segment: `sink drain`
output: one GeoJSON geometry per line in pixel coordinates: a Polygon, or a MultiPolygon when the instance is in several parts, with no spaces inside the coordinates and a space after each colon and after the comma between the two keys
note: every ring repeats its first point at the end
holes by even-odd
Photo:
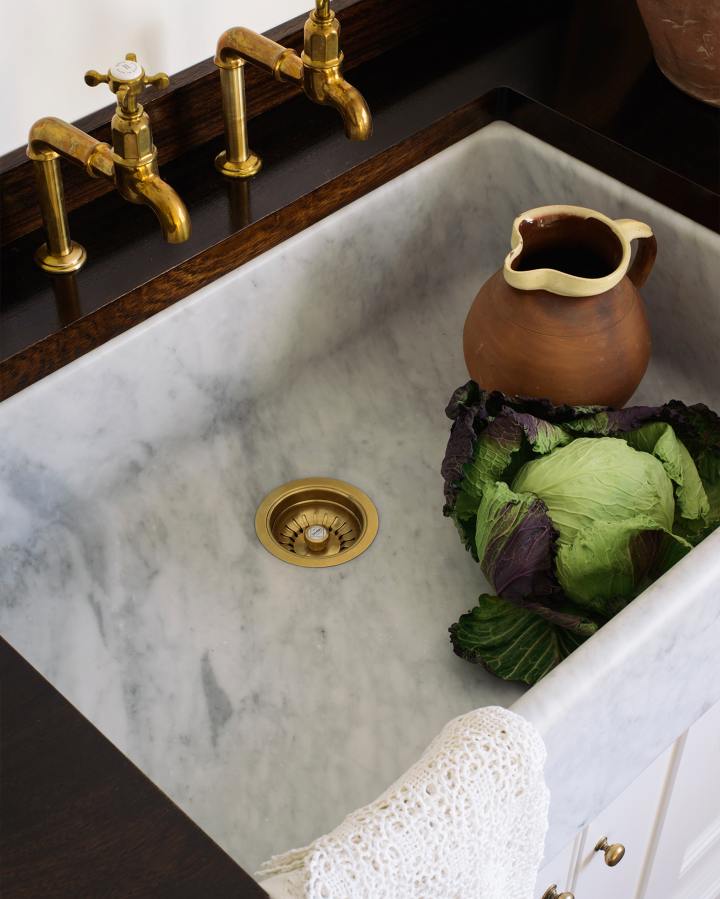
{"type": "Polygon", "coordinates": [[[307,567],[328,567],[344,563],[358,556],[368,548],[376,536],[378,528],[378,515],[374,504],[364,492],[345,482],[328,478],[309,478],[290,482],[274,490],[263,500],[256,514],[256,530],[259,540],[267,550],[277,557],[292,564],[307,567]]]}

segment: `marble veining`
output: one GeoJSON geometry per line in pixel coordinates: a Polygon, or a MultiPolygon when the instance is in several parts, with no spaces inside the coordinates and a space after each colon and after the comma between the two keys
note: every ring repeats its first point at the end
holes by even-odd
{"type": "Polygon", "coordinates": [[[504,123],[487,127],[189,298],[0,405],[0,628],[8,640],[241,864],[252,871],[268,855],[308,841],[378,794],[409,766],[449,718],[483,704],[512,706],[537,724],[549,747],[548,776],[553,795],[548,857],[589,817],[600,809],[720,694],[709,673],[720,634],[719,538],[711,537],[533,690],[502,682],[452,656],[446,629],[486,585],[443,516],[440,465],[449,425],[442,412],[452,389],[466,378],[460,340],[464,316],[479,286],[502,262],[516,213],[548,202],[576,203],[651,223],[659,237],[659,260],[645,291],[656,350],[637,399],[654,403],[672,397],[720,406],[719,239],[706,230],[504,123]],[[270,556],[255,540],[254,511],[267,491],[288,479],[316,474],[349,480],[368,492],[380,510],[380,532],[370,551],[346,566],[324,570],[295,569],[270,556]]]}

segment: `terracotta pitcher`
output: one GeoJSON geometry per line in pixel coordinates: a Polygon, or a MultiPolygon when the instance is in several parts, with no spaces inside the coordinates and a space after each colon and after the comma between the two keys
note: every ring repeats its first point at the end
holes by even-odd
{"type": "Polygon", "coordinates": [[[484,389],[497,389],[509,394],[548,398],[557,403],[623,406],[637,387],[647,368],[651,344],[643,300],[638,292],[650,273],[656,257],[656,240],[648,225],[629,219],[613,220],[598,212],[577,206],[557,205],[531,209],[514,220],[510,251],[502,268],[482,286],[468,314],[463,335],[465,361],[472,378],[484,389]],[[631,265],[631,243],[638,238],[637,253],[631,265]]]}

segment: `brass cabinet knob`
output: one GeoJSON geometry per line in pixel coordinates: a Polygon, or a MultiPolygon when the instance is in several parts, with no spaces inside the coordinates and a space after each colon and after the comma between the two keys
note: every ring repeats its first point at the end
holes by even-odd
{"type": "Polygon", "coordinates": [[[604,837],[598,841],[594,849],[596,852],[600,851],[604,853],[604,859],[607,866],[612,867],[616,866],[623,858],[625,854],[625,847],[619,843],[609,844],[607,837],[604,837]]]}
{"type": "Polygon", "coordinates": [[[558,893],[556,883],[547,888],[541,899],[575,899],[574,894],[570,892],[566,892],[558,893]]]}

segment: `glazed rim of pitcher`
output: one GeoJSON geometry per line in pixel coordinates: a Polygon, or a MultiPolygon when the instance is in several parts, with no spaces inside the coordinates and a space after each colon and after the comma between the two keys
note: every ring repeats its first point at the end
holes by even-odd
{"type": "Polygon", "coordinates": [[[614,220],[599,212],[585,207],[559,204],[534,208],[519,215],[513,222],[511,241],[511,250],[506,257],[503,268],[504,279],[511,286],[521,290],[545,290],[562,296],[575,297],[595,296],[615,287],[626,274],[631,260],[631,241],[637,238],[651,237],[653,232],[647,224],[631,219],[620,219],[614,220]],[[545,218],[550,225],[573,218],[585,221],[594,220],[607,227],[617,240],[617,261],[609,272],[599,277],[585,277],[548,267],[542,267],[519,270],[513,266],[526,249],[522,228],[545,218]]]}

